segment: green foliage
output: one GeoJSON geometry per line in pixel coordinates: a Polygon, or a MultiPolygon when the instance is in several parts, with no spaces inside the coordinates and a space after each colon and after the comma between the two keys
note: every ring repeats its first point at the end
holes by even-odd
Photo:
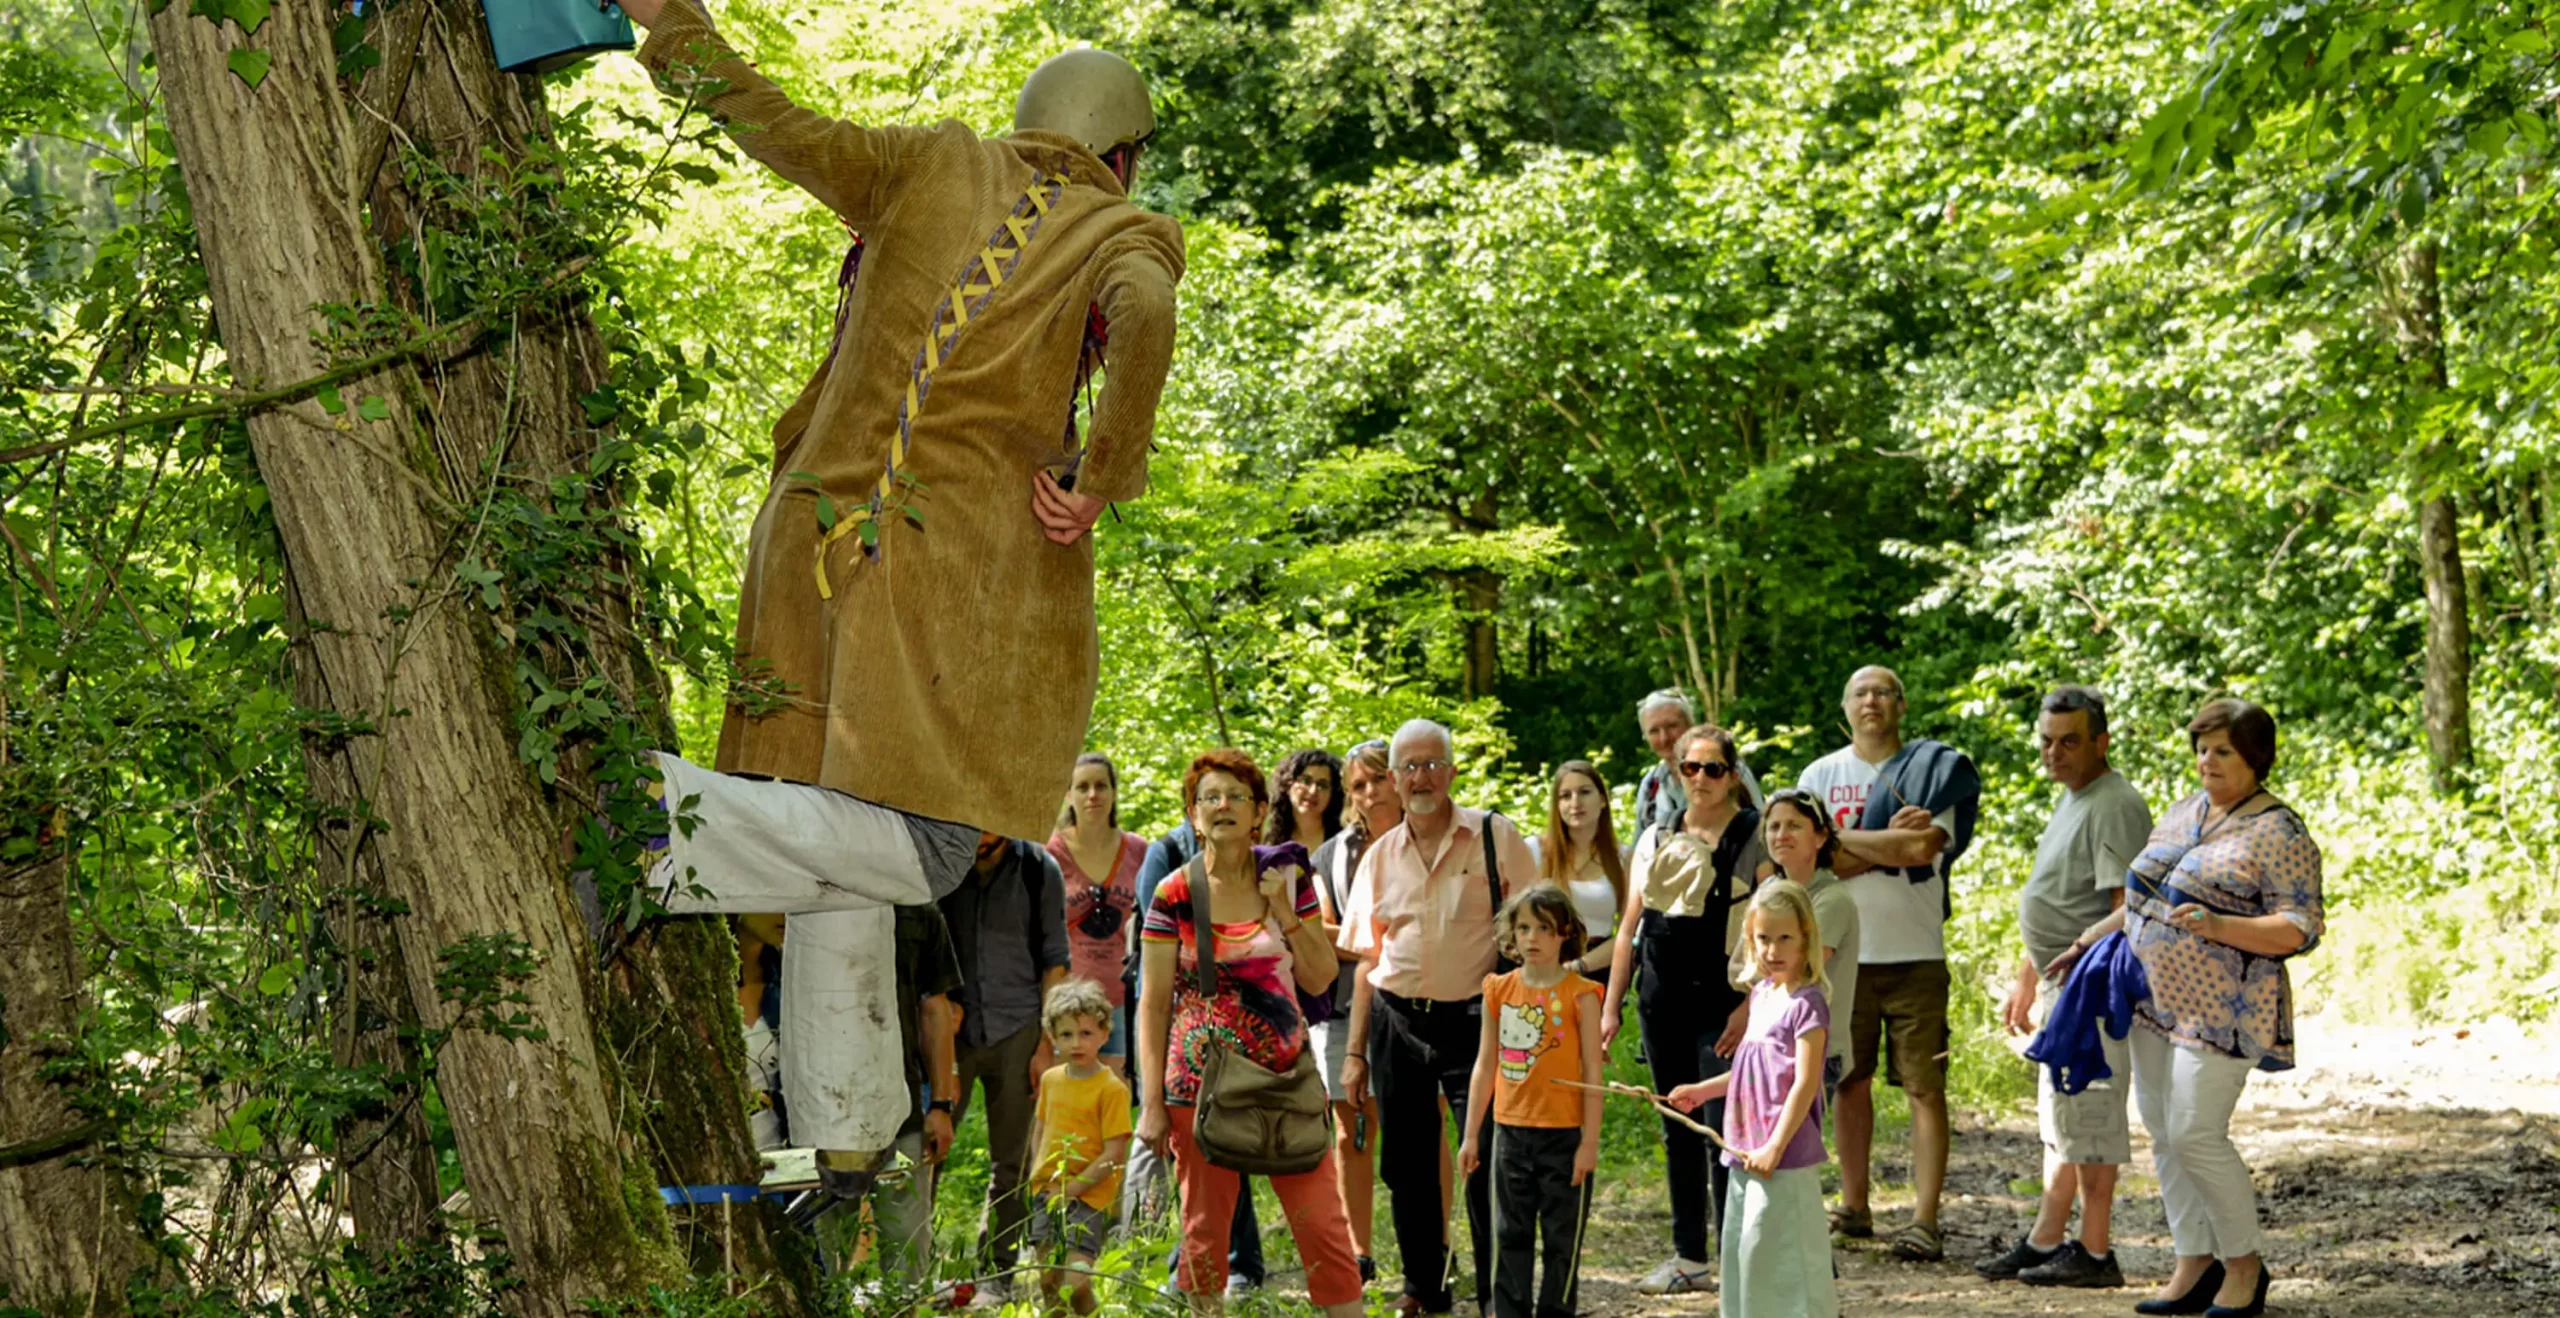
{"type": "Polygon", "coordinates": [[[538,964],[532,948],[517,934],[473,935],[440,951],[435,983],[439,999],[453,1007],[454,1028],[483,1031],[507,1039],[543,1040],[548,1034],[522,1009],[531,999],[515,986],[530,976],[538,964]]]}
{"type": "MultiPolygon", "coordinates": [[[[1673,682],[1699,691],[1774,782],[1837,743],[1837,688],[1859,662],[1894,662],[1912,691],[1911,727],[1971,750],[1987,778],[1980,842],[1957,876],[1955,1095],[1969,1109],[2021,1098],[2030,1074],[1998,1042],[1991,1007],[2017,956],[2013,901],[2052,798],[2027,744],[2034,696],[2057,680],[2094,681],[2112,696],[2118,761],[2160,809],[2189,789],[2183,719],[2206,696],[2244,693],[2284,720],[2277,788],[2309,817],[2328,859],[2329,936],[2294,968],[2305,1006],[2374,1018],[2548,1013],[2559,996],[2553,741],[2560,736],[2560,513],[2546,400],[2558,383],[2550,4],[2444,0],[1775,5],[1299,0],[1128,9],[1012,0],[835,11],[737,0],[722,27],[806,103],[864,121],[955,118],[998,132],[1022,73],[1074,39],[1129,49],[1154,75],[1164,113],[1139,196],[1187,221],[1182,337],[1147,490],[1097,531],[1102,672],[1090,740],[1120,762],[1129,825],[1169,827],[1181,766],[1206,745],[1342,747],[1419,715],[1454,725],[1467,799],[1539,821],[1548,766],[1589,756],[1624,790],[1649,762],[1629,715],[1640,692],[1673,682]],[[2474,754],[2443,793],[2430,775],[2416,691],[2426,635],[2413,509],[2450,499],[2471,594],[2474,754]]],[[[70,847],[76,926],[95,981],[57,1071],[161,1210],[234,1204],[197,1238],[168,1233],[146,1312],[263,1311],[216,1264],[305,1249],[254,1196],[406,1102],[442,1113],[430,1075],[335,1063],[328,1045],[370,915],[318,844],[380,823],[315,801],[302,758],[375,743],[390,721],[308,709],[289,678],[300,618],[208,314],[186,199],[148,84],[138,16],[40,0],[0,45],[0,609],[0,864],[70,847]]],[[[553,81],[555,138],[521,162],[398,160],[438,213],[385,247],[396,297],[313,312],[312,332],[340,364],[549,333],[558,298],[584,296],[611,353],[606,383],[573,406],[598,443],[559,471],[504,453],[444,457],[450,540],[411,608],[458,603],[485,625],[527,773],[560,789],[573,858],[628,927],[644,838],[661,829],[648,750],[710,754],[724,708],[787,697],[729,653],[747,526],[776,480],[765,431],[827,352],[842,226],[610,58],[553,81]]],[[[488,1312],[503,1278],[439,1254],[392,1261],[326,1249],[292,1287],[296,1312],[488,1312]]],[[[518,1038],[526,944],[500,936],[442,949],[436,987],[466,1027],[518,1038]]],[[[346,423],[404,416],[418,400],[340,390],[333,376],[291,392],[346,423]]],[[[243,37],[233,71],[258,86],[267,0],[190,0],[243,37]]],[[[944,1195],[950,1244],[986,1171],[982,1136],[955,1152],[944,1195]]],[[[1607,1126],[1611,1169],[1652,1166],[1652,1119],[1629,1104],[1607,1126]]],[[[709,1287],[621,1298],[635,1312],[728,1313],[709,1287]]],[[[342,73],[378,66],[370,17],[340,15],[342,73]]],[[[1150,1273],[1151,1241],[1111,1266],[1150,1273]]]]}

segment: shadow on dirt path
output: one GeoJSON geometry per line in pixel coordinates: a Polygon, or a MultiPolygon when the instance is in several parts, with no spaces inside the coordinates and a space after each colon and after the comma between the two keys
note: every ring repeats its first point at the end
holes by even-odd
{"type": "MultiPolygon", "coordinates": [[[[2293,1318],[2503,1318],[2560,1316],[2560,1051],[2541,1038],[2359,1030],[2334,1036],[2325,1066],[2254,1081],[2234,1130],[2256,1179],[2274,1276],[2269,1311],[2293,1318]],[[2495,1111],[2461,1105],[2466,1096],[2509,1104],[2495,1111]]],[[[2119,1190],[2115,1236],[2132,1285],[2121,1291],[2060,1291],[1981,1281],[1969,1265],[2031,1221],[2041,1152],[2031,1115],[1959,1127],[1943,1216],[1949,1261],[1932,1265],[1900,1264],[1875,1241],[1841,1242],[1843,1314],[2124,1315],[2167,1272],[2170,1248],[2140,1123],[2135,1121],[2136,1161],[2119,1190]]],[[[1714,1313],[1714,1296],[1644,1297],[1629,1289],[1667,1247],[1667,1205],[1658,1176],[1603,1186],[1585,1257],[1583,1311],[1589,1318],[1714,1313]]],[[[1907,1152],[1896,1143],[1878,1149],[1878,1229],[1887,1235],[1909,1215],[1907,1152]]]]}

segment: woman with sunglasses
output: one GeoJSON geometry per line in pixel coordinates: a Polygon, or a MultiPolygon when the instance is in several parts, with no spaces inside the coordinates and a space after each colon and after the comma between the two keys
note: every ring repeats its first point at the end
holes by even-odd
{"type": "MultiPolygon", "coordinates": [[[[1725,1074],[1748,1019],[1748,993],[1734,984],[1728,969],[1753,889],[1769,868],[1756,812],[1741,789],[1736,743],[1724,729],[1703,724],[1680,735],[1672,762],[1686,786],[1687,806],[1677,817],[1644,830],[1630,860],[1631,885],[1614,941],[1602,1031],[1604,1049],[1619,1032],[1623,1001],[1633,985],[1645,1054],[1657,1093],[1725,1074]]],[[[1696,1131],[1666,1118],[1663,1124],[1675,1254],[1635,1284],[1640,1293],[1656,1295],[1701,1292],[1714,1284],[1708,1241],[1726,1193],[1729,1171],[1696,1131]]],[[[1722,1100],[1709,1101],[1705,1124],[1722,1127],[1722,1100]]]]}
{"type": "Polygon", "coordinates": [[[1114,1011],[1112,1030],[1102,1050],[1101,1062],[1126,1080],[1130,1022],[1123,971],[1129,942],[1128,924],[1136,902],[1136,875],[1148,849],[1146,839],[1118,827],[1116,769],[1105,755],[1087,752],[1076,760],[1067,800],[1046,849],[1059,865],[1064,881],[1072,976],[1091,980],[1102,988],[1114,1011]]]}

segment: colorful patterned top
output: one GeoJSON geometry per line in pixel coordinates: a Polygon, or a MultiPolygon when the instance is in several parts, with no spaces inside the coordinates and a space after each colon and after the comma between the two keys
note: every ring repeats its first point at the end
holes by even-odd
{"type": "MultiPolygon", "coordinates": [[[[1215,924],[1212,931],[1216,946],[1218,993],[1204,999],[1199,991],[1190,867],[1186,866],[1157,883],[1142,929],[1143,942],[1174,944],[1176,960],[1165,1091],[1167,1103],[1189,1106],[1196,1101],[1207,1046],[1221,1037],[1248,1059],[1275,1072],[1289,1069],[1305,1046],[1309,1034],[1296,1002],[1293,962],[1287,942],[1270,920],[1215,924]]],[[[1296,843],[1254,848],[1257,875],[1283,863],[1307,872],[1307,854],[1296,843]]],[[[1295,913],[1301,918],[1317,918],[1318,908],[1312,883],[1295,884],[1295,913]]]]}
{"type": "Polygon", "coordinates": [[[2169,911],[2190,901],[2235,918],[2278,914],[2301,929],[2306,939],[2296,954],[2315,948],[2324,928],[2320,851],[2299,816],[2280,801],[2252,811],[2248,802],[2207,826],[2208,798],[2200,792],[2168,810],[2132,867],[2126,887],[2127,936],[2149,979],[2151,1000],[2136,1007],[2137,1023],[2183,1047],[2215,1051],[2255,1062],[2260,1069],[2279,1072],[2294,1066],[2293,1004],[2285,958],[2249,953],[2170,924],[2169,911]]]}

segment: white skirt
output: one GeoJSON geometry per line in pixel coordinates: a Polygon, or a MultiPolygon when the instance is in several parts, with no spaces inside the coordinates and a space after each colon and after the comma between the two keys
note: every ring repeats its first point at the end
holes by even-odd
{"type": "Polygon", "coordinates": [[[1736,1168],[1730,1179],[1721,1245],[1720,1313],[1727,1318],[1838,1318],[1840,1311],[1835,1283],[1828,1225],[1822,1205],[1818,1166],[1781,1170],[1766,1178],[1736,1168]]]}

